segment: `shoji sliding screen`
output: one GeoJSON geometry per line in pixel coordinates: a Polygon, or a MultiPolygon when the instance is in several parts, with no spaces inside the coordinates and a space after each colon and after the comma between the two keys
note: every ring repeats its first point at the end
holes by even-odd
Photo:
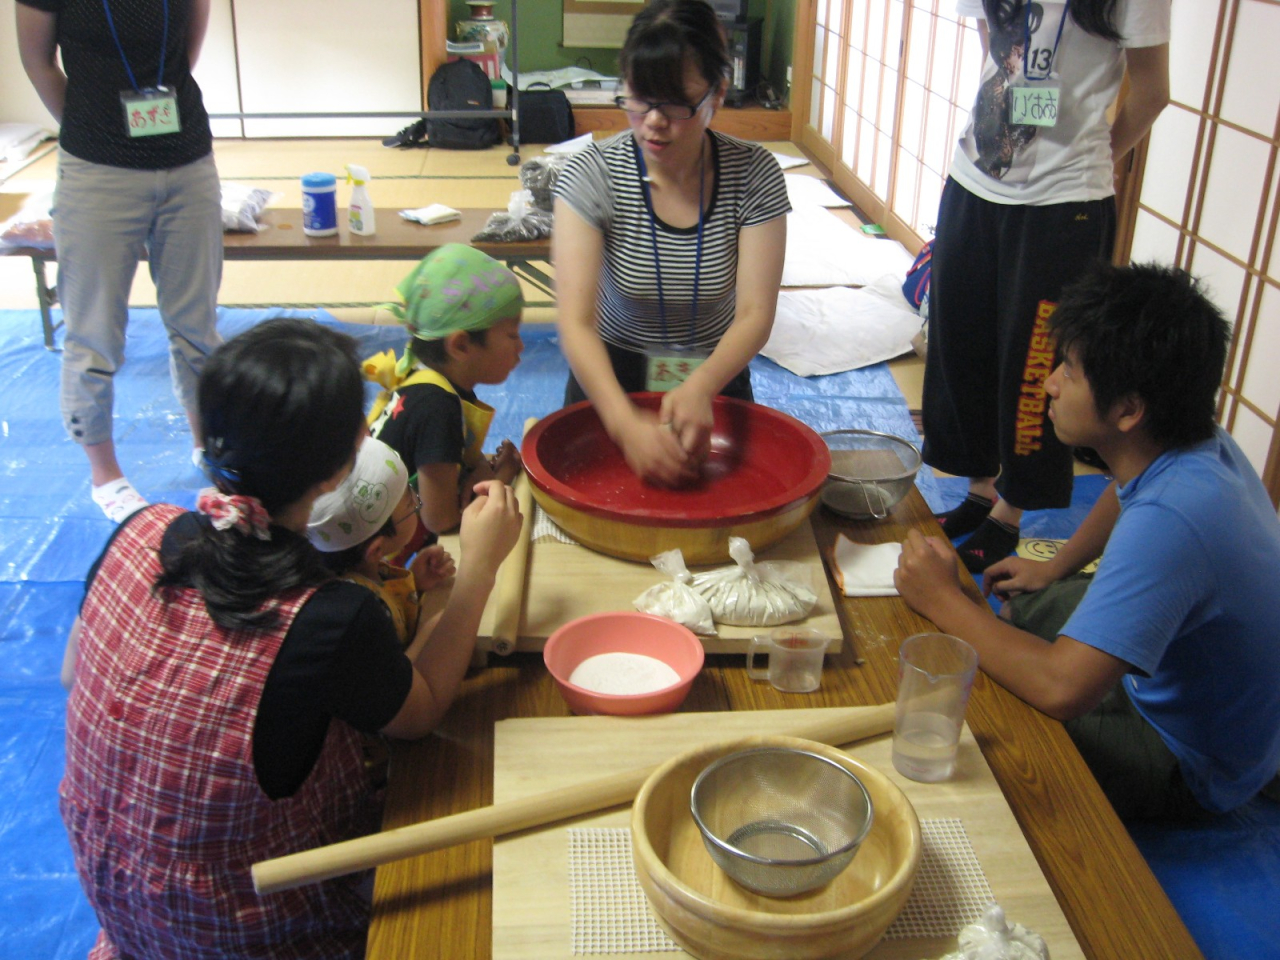
{"type": "Polygon", "coordinates": [[[802,0],[798,5],[798,35],[813,37],[812,51],[798,51],[795,67],[808,69],[808,101],[799,140],[832,171],[833,179],[869,215],[912,250],[932,234],[938,200],[955,143],[967,120],[980,72],[981,46],[974,22],[956,19],[953,0],[802,0]]]}
{"type": "Polygon", "coordinates": [[[1130,251],[1130,258],[1176,263],[1204,280],[1215,302],[1236,325],[1230,364],[1220,403],[1220,417],[1262,475],[1275,502],[1280,502],[1280,445],[1276,437],[1280,406],[1280,254],[1276,250],[1277,221],[1280,217],[1280,175],[1277,158],[1280,129],[1280,74],[1275,65],[1275,51],[1280,45],[1280,4],[1272,0],[1181,0],[1173,3],[1173,33],[1170,46],[1172,102],[1155,124],[1140,188],[1130,251]]]}

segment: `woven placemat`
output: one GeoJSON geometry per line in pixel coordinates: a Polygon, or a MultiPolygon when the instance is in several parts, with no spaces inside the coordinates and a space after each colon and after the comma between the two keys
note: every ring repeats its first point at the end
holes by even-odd
{"type": "Polygon", "coordinates": [[[535,543],[549,540],[553,540],[572,545],[578,545],[576,541],[563,531],[539,505],[534,503],[534,517],[530,535],[531,542],[535,543]]]}
{"type": "Polygon", "coordinates": [[[986,908],[994,900],[987,879],[973,850],[962,822],[958,817],[921,820],[922,844],[921,862],[908,903],[885,933],[885,939],[925,938],[955,936],[965,926],[980,921],[986,908]]]}
{"type": "Polygon", "coordinates": [[[577,955],[679,951],[650,913],[647,899],[636,877],[632,860],[631,835],[629,828],[570,828],[568,833],[571,934],[572,954],[577,955]]]}
{"type": "MultiPolygon", "coordinates": [[[[600,955],[624,953],[678,952],[680,948],[669,939],[653,917],[633,869],[630,830],[626,828],[575,828],[568,830],[568,842],[572,954],[577,955],[600,955]]],[[[886,939],[953,937],[965,926],[980,920],[986,906],[994,900],[984,872],[972,849],[962,821],[957,818],[922,820],[922,857],[912,893],[904,909],[885,934],[886,939]]]]}

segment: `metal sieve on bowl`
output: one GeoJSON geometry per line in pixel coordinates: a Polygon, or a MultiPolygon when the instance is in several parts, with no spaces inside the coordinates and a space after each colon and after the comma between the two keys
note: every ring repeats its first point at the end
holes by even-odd
{"type": "Polygon", "coordinates": [[[820,498],[825,506],[839,514],[856,519],[883,519],[909,491],[921,464],[921,454],[915,445],[895,435],[860,429],[846,429],[826,432],[821,434],[831,453],[832,465],[820,498]]]}
{"type": "Polygon", "coordinates": [[[818,754],[794,748],[761,747],[730,754],[709,765],[695,780],[691,792],[691,811],[710,856],[721,869],[742,886],[766,896],[781,897],[797,895],[827,884],[848,866],[871,827],[873,814],[870,796],[860,780],[843,766],[818,754]]]}

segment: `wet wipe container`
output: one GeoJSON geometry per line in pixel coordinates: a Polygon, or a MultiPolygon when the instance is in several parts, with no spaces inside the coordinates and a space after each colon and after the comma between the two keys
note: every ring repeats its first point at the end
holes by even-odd
{"type": "Polygon", "coordinates": [[[332,174],[316,172],[304,175],[301,179],[303,227],[306,236],[319,237],[331,236],[337,234],[336,193],[336,177],[332,174]]]}

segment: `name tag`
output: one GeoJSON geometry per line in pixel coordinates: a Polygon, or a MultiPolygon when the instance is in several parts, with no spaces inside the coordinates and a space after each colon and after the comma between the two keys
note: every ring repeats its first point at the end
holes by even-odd
{"type": "Polygon", "coordinates": [[[705,360],[709,355],[709,351],[681,351],[674,348],[655,349],[646,355],[646,390],[654,392],[666,392],[682,384],[705,360]]]}
{"type": "Polygon", "coordinates": [[[1058,113],[1060,88],[1055,85],[1042,84],[1033,86],[1016,86],[1011,89],[1010,124],[1050,127],[1055,126],[1058,113]]]}
{"type": "Polygon", "coordinates": [[[136,138],[178,133],[181,129],[176,97],[172,90],[165,86],[137,91],[130,90],[121,92],[120,97],[124,112],[126,130],[129,137],[136,138]]]}

